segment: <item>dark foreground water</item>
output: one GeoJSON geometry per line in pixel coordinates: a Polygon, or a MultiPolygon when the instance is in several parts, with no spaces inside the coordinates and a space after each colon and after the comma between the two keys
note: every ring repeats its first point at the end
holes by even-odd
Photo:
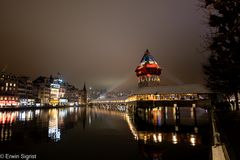
{"type": "Polygon", "coordinates": [[[195,110],[191,108],[180,108],[180,115],[176,114],[176,110],[172,108],[165,108],[161,107],[153,110],[143,110],[137,114],[130,114],[104,110],[93,108],[73,108],[41,110],[5,112],[0,112],[0,158],[21,159],[55,159],[104,160],[143,160],[147,159],[158,160],[171,160],[175,159],[184,160],[209,160],[211,148],[210,129],[208,114],[205,110],[198,108],[195,110]]]}

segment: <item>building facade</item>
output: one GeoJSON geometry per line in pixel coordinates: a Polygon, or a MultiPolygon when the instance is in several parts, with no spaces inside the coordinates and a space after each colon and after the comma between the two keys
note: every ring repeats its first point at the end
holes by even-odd
{"type": "Polygon", "coordinates": [[[67,104],[71,106],[78,105],[79,105],[79,91],[74,85],[66,84],[66,98],[68,101],[68,103],[67,104]]]}
{"type": "Polygon", "coordinates": [[[40,76],[33,81],[29,77],[23,76],[16,76],[12,74],[7,74],[0,71],[0,107],[10,107],[17,106],[21,107],[34,106],[77,106],[80,104],[87,104],[87,90],[85,84],[84,85],[83,90],[80,90],[73,85],[63,81],[59,76],[55,77],[49,76],[51,77],[40,76]]]}
{"type": "Polygon", "coordinates": [[[0,107],[7,106],[18,106],[19,104],[19,97],[17,93],[18,88],[17,83],[17,77],[15,75],[11,74],[8,74],[3,72],[1,73],[0,74],[0,107]]]}
{"type": "Polygon", "coordinates": [[[32,80],[28,77],[24,76],[19,76],[21,77],[17,77],[18,84],[18,88],[17,90],[19,98],[19,105],[22,106],[31,106],[35,105],[35,98],[33,96],[33,84],[32,80]]]}
{"type": "Polygon", "coordinates": [[[48,105],[50,101],[49,102],[50,96],[50,78],[42,76],[39,77],[35,80],[33,82],[34,87],[33,92],[34,97],[36,101],[36,105],[42,105],[40,106],[47,105],[48,105]]]}

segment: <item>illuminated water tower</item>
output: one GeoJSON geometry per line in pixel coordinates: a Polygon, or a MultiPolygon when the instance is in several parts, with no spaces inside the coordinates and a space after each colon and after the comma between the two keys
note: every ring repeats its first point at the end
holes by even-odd
{"type": "Polygon", "coordinates": [[[147,50],[146,50],[144,55],[142,58],[140,63],[137,67],[135,71],[138,78],[138,87],[151,87],[160,85],[160,81],[161,69],[157,63],[152,55],[149,54],[151,53],[147,50]]]}

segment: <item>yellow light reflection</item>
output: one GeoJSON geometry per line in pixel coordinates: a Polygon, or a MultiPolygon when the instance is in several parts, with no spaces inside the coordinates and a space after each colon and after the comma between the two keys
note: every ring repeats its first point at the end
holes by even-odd
{"type": "Polygon", "coordinates": [[[162,142],[162,134],[160,132],[158,135],[158,141],[161,142],[162,142]]]}
{"type": "Polygon", "coordinates": [[[157,140],[157,138],[156,134],[153,134],[153,139],[155,143],[159,142],[157,140]]]}
{"type": "Polygon", "coordinates": [[[194,135],[190,135],[190,144],[193,146],[197,145],[196,144],[196,136],[194,135]]]}
{"type": "Polygon", "coordinates": [[[177,144],[178,142],[177,135],[175,134],[172,135],[172,140],[173,144],[177,144]]]}
{"type": "Polygon", "coordinates": [[[55,141],[55,142],[60,140],[61,134],[60,129],[58,127],[58,110],[56,109],[52,109],[54,110],[49,110],[49,124],[48,133],[48,137],[55,141]]]}

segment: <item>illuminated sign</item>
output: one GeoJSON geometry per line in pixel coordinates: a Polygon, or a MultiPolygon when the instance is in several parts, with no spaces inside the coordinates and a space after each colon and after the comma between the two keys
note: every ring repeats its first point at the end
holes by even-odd
{"type": "Polygon", "coordinates": [[[51,89],[51,93],[56,94],[60,93],[59,92],[59,89],[53,88],[51,89]]]}
{"type": "Polygon", "coordinates": [[[59,102],[62,103],[67,103],[69,101],[66,99],[60,99],[59,102]]]}
{"type": "Polygon", "coordinates": [[[60,87],[60,85],[58,84],[53,84],[52,82],[51,87],[51,88],[55,88],[59,89],[60,87]]]}
{"type": "Polygon", "coordinates": [[[56,100],[50,100],[50,103],[58,103],[60,101],[56,100]]]}
{"type": "Polygon", "coordinates": [[[18,105],[18,102],[11,100],[1,100],[0,103],[1,107],[3,105],[18,105]]]}

